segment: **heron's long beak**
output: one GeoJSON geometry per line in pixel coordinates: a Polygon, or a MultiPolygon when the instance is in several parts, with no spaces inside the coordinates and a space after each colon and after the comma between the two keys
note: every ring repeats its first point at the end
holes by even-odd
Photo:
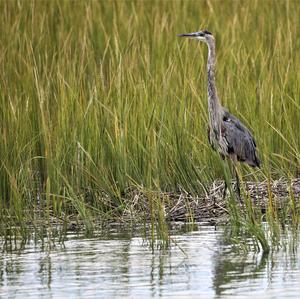
{"type": "Polygon", "coordinates": [[[178,37],[193,37],[197,36],[197,33],[189,33],[185,34],[177,34],[178,37]]]}

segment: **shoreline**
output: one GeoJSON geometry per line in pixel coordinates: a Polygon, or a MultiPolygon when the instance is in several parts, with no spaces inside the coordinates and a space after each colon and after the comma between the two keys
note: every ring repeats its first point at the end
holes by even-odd
{"type": "MultiPolygon", "coordinates": [[[[207,221],[216,224],[227,220],[229,212],[228,205],[229,190],[227,190],[226,198],[223,200],[224,181],[217,180],[210,186],[206,195],[198,196],[193,196],[187,193],[161,192],[157,192],[156,197],[160,199],[163,207],[165,218],[170,221],[182,221],[189,222],[188,220],[198,222],[207,221]]],[[[270,181],[270,183],[266,180],[261,182],[247,181],[242,183],[246,196],[251,199],[253,207],[259,209],[264,215],[270,205],[278,210],[282,209],[288,204],[290,200],[294,200],[297,205],[300,201],[300,178],[296,178],[289,180],[282,178],[282,179],[270,181]]],[[[136,190],[131,191],[131,196],[125,198],[129,201],[128,208],[124,211],[123,216],[130,221],[132,217],[136,218],[138,215],[133,214],[148,213],[150,216],[149,201],[148,196],[141,190],[136,190]]],[[[235,199],[236,203],[241,205],[241,209],[245,206],[245,202],[240,203],[235,199]]],[[[232,187],[234,191],[235,182],[232,182],[232,187]]]]}

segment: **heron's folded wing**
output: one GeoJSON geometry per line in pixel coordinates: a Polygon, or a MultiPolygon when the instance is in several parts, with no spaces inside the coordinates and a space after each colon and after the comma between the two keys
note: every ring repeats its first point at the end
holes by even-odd
{"type": "Polygon", "coordinates": [[[253,137],[250,132],[236,117],[229,113],[230,112],[225,111],[222,120],[222,136],[225,140],[227,145],[227,150],[228,154],[235,154],[238,160],[246,163],[254,167],[259,166],[260,162],[257,156],[256,149],[256,143],[253,137]]]}

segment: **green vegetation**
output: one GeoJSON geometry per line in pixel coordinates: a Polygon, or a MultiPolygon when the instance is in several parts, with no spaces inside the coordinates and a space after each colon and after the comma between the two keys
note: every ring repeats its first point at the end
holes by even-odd
{"type": "MultiPolygon", "coordinates": [[[[207,142],[206,47],[202,44],[177,38],[176,34],[206,28],[215,34],[217,45],[217,83],[222,103],[234,114],[246,123],[256,138],[263,167],[259,172],[246,167],[240,170],[244,180],[298,176],[300,166],[300,71],[300,40],[296,32],[299,24],[300,6],[297,1],[134,1],[0,1],[0,131],[0,212],[1,234],[27,236],[28,224],[38,228],[40,219],[46,219],[49,228],[56,218],[67,224],[73,215],[84,222],[86,229],[91,232],[93,216],[101,221],[117,219],[127,206],[124,196],[129,189],[135,187],[150,190],[172,191],[183,190],[192,194],[202,194],[203,188],[217,178],[223,178],[223,167],[216,153],[211,150],[207,142]]],[[[164,202],[149,196],[152,224],[159,218],[161,236],[166,225],[161,210],[164,202]]],[[[297,199],[291,194],[290,206],[294,207],[291,221],[299,226],[297,199]]],[[[275,210],[268,213],[268,219],[276,219],[275,210]]],[[[248,205],[246,214],[252,209],[248,205]]]]}

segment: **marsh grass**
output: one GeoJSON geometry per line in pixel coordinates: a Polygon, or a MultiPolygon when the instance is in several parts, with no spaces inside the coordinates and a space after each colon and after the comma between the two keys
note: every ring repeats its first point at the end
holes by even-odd
{"type": "MultiPolygon", "coordinates": [[[[175,34],[207,28],[215,34],[217,45],[217,82],[222,102],[250,128],[256,138],[263,167],[261,171],[255,172],[247,167],[239,169],[241,177],[259,180],[284,176],[293,177],[299,175],[300,148],[299,55],[300,40],[297,35],[300,7],[296,1],[252,1],[248,2],[228,1],[152,1],[140,3],[133,1],[77,1],[1,1],[0,34],[0,126],[1,130],[0,193],[1,235],[8,228],[18,235],[28,236],[28,223],[39,229],[38,220],[43,219],[50,226],[53,216],[68,223],[70,215],[76,214],[84,222],[88,233],[93,231],[92,219],[96,217],[102,221],[116,219],[125,208],[124,195],[130,186],[142,186],[149,190],[175,191],[180,190],[196,195],[205,192],[204,188],[216,178],[223,178],[223,165],[207,143],[206,48],[198,43],[177,38],[175,34]]],[[[152,221],[159,219],[162,235],[165,226],[160,204],[151,203],[152,221]]],[[[290,205],[293,224],[299,225],[298,199],[291,194],[290,205]]],[[[254,233],[260,225],[259,217],[247,206],[248,223],[252,223],[254,233]]],[[[276,226],[276,209],[269,200],[268,219],[276,226]]],[[[230,210],[234,219],[239,219],[236,203],[231,195],[230,210]]]]}

